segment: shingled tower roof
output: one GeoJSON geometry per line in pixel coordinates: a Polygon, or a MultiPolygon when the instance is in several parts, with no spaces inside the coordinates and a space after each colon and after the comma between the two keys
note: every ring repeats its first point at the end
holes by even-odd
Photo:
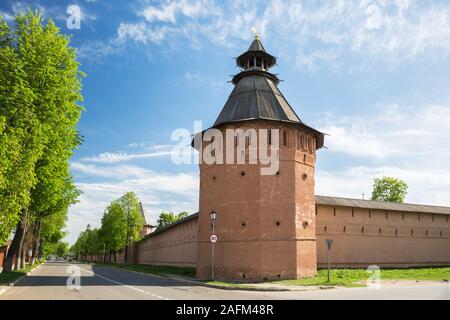
{"type": "Polygon", "coordinates": [[[268,70],[276,64],[276,58],[266,52],[258,36],[255,36],[255,38],[247,51],[236,58],[236,65],[241,68],[241,72],[234,76],[232,81],[235,86],[214,124],[214,127],[227,123],[254,120],[271,120],[297,124],[313,132],[317,139],[317,148],[323,147],[323,133],[307,126],[303,123],[277,87],[279,80],[276,75],[272,74],[268,70]]]}
{"type": "Polygon", "coordinates": [[[146,225],[147,225],[147,223],[143,207],[142,202],[139,202],[139,210],[140,208],[141,217],[143,220],[143,224],[146,225]]]}

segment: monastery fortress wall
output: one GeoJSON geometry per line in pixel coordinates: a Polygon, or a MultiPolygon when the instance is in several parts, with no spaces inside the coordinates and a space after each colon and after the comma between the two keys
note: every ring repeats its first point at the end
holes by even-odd
{"type": "MultiPolygon", "coordinates": [[[[424,212],[397,211],[351,207],[336,206],[317,203],[316,208],[316,229],[317,261],[318,267],[325,267],[327,262],[327,251],[325,239],[334,239],[331,258],[333,267],[366,267],[370,265],[377,265],[381,267],[398,267],[450,265],[450,214],[444,214],[424,212]]],[[[135,263],[143,264],[181,266],[196,266],[197,258],[198,215],[194,214],[167,229],[149,235],[136,244],[135,263]]],[[[328,197],[317,197],[319,202],[326,202],[322,199],[341,199],[328,197]]],[[[368,206],[374,201],[356,200],[360,203],[367,202],[368,206]]],[[[219,253],[221,243],[220,238],[216,244],[219,253]]],[[[432,210],[432,206],[422,206],[432,210]]],[[[401,204],[399,206],[409,206],[401,204]]]]}

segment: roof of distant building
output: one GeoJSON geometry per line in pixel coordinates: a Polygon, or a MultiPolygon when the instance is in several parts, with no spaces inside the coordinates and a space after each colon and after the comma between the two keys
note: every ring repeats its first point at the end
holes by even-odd
{"type": "Polygon", "coordinates": [[[339,197],[323,196],[316,195],[316,204],[334,206],[351,207],[378,210],[399,211],[404,212],[427,213],[446,214],[450,214],[450,207],[405,203],[384,202],[378,201],[358,199],[344,198],[339,197]]]}

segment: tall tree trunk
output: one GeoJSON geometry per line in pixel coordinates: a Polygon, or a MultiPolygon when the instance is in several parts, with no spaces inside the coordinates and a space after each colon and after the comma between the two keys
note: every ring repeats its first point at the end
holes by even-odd
{"type": "Polygon", "coordinates": [[[39,249],[38,258],[40,261],[43,257],[43,252],[44,248],[45,240],[43,237],[42,239],[40,239],[39,249]]]}
{"type": "Polygon", "coordinates": [[[114,251],[113,254],[114,259],[114,263],[118,262],[117,261],[116,256],[116,251],[114,251]]]}
{"type": "Polygon", "coordinates": [[[17,269],[21,264],[21,257],[23,241],[27,230],[28,222],[28,209],[23,209],[22,214],[21,221],[18,223],[14,237],[10,247],[8,251],[8,254],[5,261],[3,271],[11,271],[17,269]]]}
{"type": "Polygon", "coordinates": [[[30,260],[30,265],[33,265],[35,262],[36,257],[38,257],[38,250],[40,246],[40,237],[42,226],[42,220],[38,220],[36,224],[34,229],[34,233],[32,249],[32,256],[30,260]]]}
{"type": "Polygon", "coordinates": [[[25,268],[26,262],[27,253],[27,249],[26,247],[22,245],[21,255],[20,264],[19,262],[20,268],[21,269],[25,268]]]}

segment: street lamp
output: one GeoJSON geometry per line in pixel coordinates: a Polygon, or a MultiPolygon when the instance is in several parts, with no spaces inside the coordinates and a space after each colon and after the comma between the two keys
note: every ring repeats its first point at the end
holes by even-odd
{"type": "Polygon", "coordinates": [[[211,210],[210,217],[213,222],[214,223],[216,219],[217,215],[217,213],[213,210],[212,212],[211,210]]]}
{"type": "Polygon", "coordinates": [[[211,274],[211,279],[214,280],[214,269],[215,251],[215,242],[217,241],[217,237],[215,235],[215,225],[217,217],[217,214],[213,209],[210,213],[210,218],[212,222],[212,234],[211,238],[212,246],[212,255],[211,274]],[[215,237],[215,240],[213,240],[213,237],[215,237]]]}

